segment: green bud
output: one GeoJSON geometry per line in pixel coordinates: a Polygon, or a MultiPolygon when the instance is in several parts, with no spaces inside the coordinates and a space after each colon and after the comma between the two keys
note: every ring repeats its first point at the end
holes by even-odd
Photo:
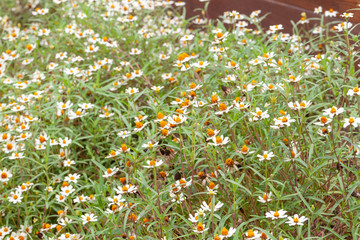
{"type": "Polygon", "coordinates": [[[312,212],[313,211],[315,210],[315,206],[313,204],[311,207],[312,212]]]}
{"type": "Polygon", "coordinates": [[[76,216],[79,216],[80,215],[80,211],[78,210],[76,210],[76,216]]]}
{"type": "Polygon", "coordinates": [[[276,102],[276,97],[271,97],[271,103],[275,104],[276,102]]]}

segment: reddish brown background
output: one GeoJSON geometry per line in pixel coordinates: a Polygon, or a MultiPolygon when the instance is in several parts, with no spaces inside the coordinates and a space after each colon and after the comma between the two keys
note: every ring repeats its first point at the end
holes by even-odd
{"type": "MultiPolygon", "coordinates": [[[[308,18],[316,15],[313,12],[315,7],[322,6],[324,11],[332,8],[340,13],[338,16],[347,10],[353,8],[360,8],[357,5],[360,1],[356,0],[210,0],[208,11],[208,14],[210,18],[214,19],[221,15],[226,11],[236,10],[244,14],[249,14],[254,10],[262,9],[262,14],[270,13],[263,22],[263,26],[266,27],[270,25],[283,24],[285,28],[285,31],[291,31],[292,26],[290,20],[297,22],[301,17],[301,12],[306,12],[308,18]]],[[[197,0],[182,0],[186,2],[187,17],[190,17],[202,14],[198,11],[194,13],[194,9],[199,8],[203,8],[205,3],[200,2],[197,0]]],[[[351,11],[356,16],[350,21],[355,22],[360,22],[360,14],[356,11],[351,11]]]]}

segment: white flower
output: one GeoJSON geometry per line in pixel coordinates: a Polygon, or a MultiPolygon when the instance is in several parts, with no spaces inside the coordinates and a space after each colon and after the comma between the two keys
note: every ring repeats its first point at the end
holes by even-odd
{"type": "MultiPolygon", "coordinates": [[[[211,207],[211,203],[208,204],[204,201],[203,200],[201,207],[203,210],[204,211],[211,211],[212,205],[211,207]]],[[[219,210],[224,205],[223,203],[219,201],[213,208],[214,210],[214,212],[219,210]]]]}
{"type": "Polygon", "coordinates": [[[249,104],[244,102],[236,102],[234,99],[235,103],[235,108],[240,110],[244,110],[249,107],[249,104]]]}
{"type": "Polygon", "coordinates": [[[202,233],[208,230],[210,228],[205,228],[205,224],[204,226],[203,224],[199,222],[195,230],[192,230],[197,233],[202,233]]]}
{"type": "Polygon", "coordinates": [[[259,59],[257,58],[248,62],[250,63],[248,64],[253,65],[257,65],[264,62],[262,59],[259,59]]]}
{"type": "Polygon", "coordinates": [[[84,202],[88,200],[88,197],[83,195],[79,196],[77,196],[74,200],[73,199],[74,203],[79,203],[84,202]]]}
{"type": "Polygon", "coordinates": [[[126,184],[128,185],[124,185],[123,187],[118,186],[115,190],[117,193],[118,194],[133,193],[135,193],[137,190],[137,186],[132,185],[130,184],[126,184]]]}
{"type": "Polygon", "coordinates": [[[215,115],[221,115],[225,113],[227,113],[231,110],[233,106],[232,105],[228,107],[227,106],[227,105],[223,103],[219,103],[218,107],[220,111],[215,112],[215,115]]]}
{"type": "Polygon", "coordinates": [[[338,12],[333,10],[334,9],[330,9],[326,11],[325,12],[325,17],[337,17],[335,16],[339,13],[338,12]]]}
{"type": "Polygon", "coordinates": [[[315,8],[314,13],[320,14],[321,12],[322,14],[322,7],[320,6],[317,8],[315,8]]]}
{"type": "Polygon", "coordinates": [[[192,63],[191,65],[192,67],[201,68],[206,68],[209,64],[209,62],[207,61],[200,61],[198,62],[192,63]]]}
{"type": "Polygon", "coordinates": [[[350,125],[350,126],[357,127],[360,123],[360,118],[348,117],[350,118],[345,118],[344,121],[344,125],[343,127],[345,128],[350,125]]]}
{"type": "Polygon", "coordinates": [[[269,193],[264,193],[262,196],[258,196],[258,201],[264,203],[270,202],[271,201],[271,197],[272,193],[271,192],[269,193]]]}
{"type": "Polygon", "coordinates": [[[90,109],[94,107],[94,105],[90,103],[81,103],[83,104],[78,104],[80,108],[81,108],[85,110],[86,110],[90,109]]]}
{"type": "Polygon", "coordinates": [[[11,177],[13,176],[10,170],[7,170],[7,168],[5,168],[1,171],[0,172],[0,181],[3,182],[8,182],[11,177]]]}
{"type": "Polygon", "coordinates": [[[64,167],[70,167],[71,165],[75,165],[75,161],[68,159],[63,162],[64,167]]]}
{"type": "Polygon", "coordinates": [[[120,131],[117,135],[122,138],[124,139],[125,138],[129,136],[130,136],[131,132],[124,130],[122,131],[120,131]]]}
{"type": "Polygon", "coordinates": [[[322,136],[323,136],[323,137],[328,135],[329,132],[331,132],[331,127],[325,127],[318,129],[317,133],[322,136]]]}
{"type": "Polygon", "coordinates": [[[15,204],[17,203],[21,203],[22,198],[23,200],[22,193],[21,191],[17,191],[15,192],[11,192],[8,197],[9,202],[11,202],[15,204]]]}
{"type": "Polygon", "coordinates": [[[114,114],[115,113],[110,113],[107,111],[103,112],[105,113],[99,115],[99,117],[104,118],[109,118],[113,116],[114,114]]]}
{"type": "Polygon", "coordinates": [[[109,168],[104,172],[103,177],[106,178],[110,177],[116,174],[119,170],[119,168],[115,167],[113,168],[109,168]]]}
{"type": "Polygon", "coordinates": [[[154,91],[158,92],[165,87],[163,86],[153,86],[150,88],[154,91]]]}
{"type": "Polygon", "coordinates": [[[282,79],[285,81],[289,83],[294,83],[298,82],[303,78],[300,76],[295,77],[294,75],[290,75],[288,79],[282,79]]]}
{"type": "Polygon", "coordinates": [[[86,223],[93,222],[97,221],[97,216],[95,216],[95,215],[91,213],[87,213],[87,214],[81,216],[81,218],[83,222],[84,226],[86,223]]]}
{"type": "Polygon", "coordinates": [[[228,238],[232,236],[236,231],[236,229],[232,227],[231,227],[228,229],[227,230],[224,226],[222,230],[221,229],[221,233],[220,237],[223,238],[228,238]]]}
{"type": "Polygon", "coordinates": [[[264,151],[264,152],[261,156],[260,154],[256,156],[259,158],[259,161],[268,160],[270,160],[275,156],[273,152],[264,151]]]}
{"type": "Polygon", "coordinates": [[[250,113],[254,116],[248,120],[252,121],[256,121],[261,120],[268,118],[269,118],[268,110],[264,111],[262,111],[258,106],[255,111],[256,112],[252,112],[250,113]]]}
{"type": "Polygon", "coordinates": [[[189,213],[189,217],[188,220],[194,223],[197,223],[199,220],[199,216],[196,212],[194,215],[193,217],[193,215],[189,213]]]}
{"type": "Polygon", "coordinates": [[[61,194],[65,196],[68,196],[75,191],[74,187],[71,185],[67,185],[69,186],[61,187],[61,194]]]}
{"type": "Polygon", "coordinates": [[[320,122],[313,123],[316,125],[323,126],[325,126],[327,124],[328,124],[333,121],[331,120],[333,119],[323,116],[321,117],[319,117],[320,122]]]}
{"type": "Polygon", "coordinates": [[[139,92],[139,89],[137,88],[133,88],[129,87],[131,88],[126,89],[126,91],[124,91],[130,95],[134,95],[134,94],[139,92]]]}
{"type": "Polygon", "coordinates": [[[70,101],[69,99],[66,103],[62,102],[58,102],[57,104],[57,108],[59,109],[66,110],[64,109],[68,109],[74,104],[70,102],[70,101]]]}
{"type": "Polygon", "coordinates": [[[182,123],[186,121],[187,119],[187,117],[183,115],[178,114],[180,115],[176,115],[170,116],[168,118],[168,122],[171,124],[177,125],[182,123]]]}
{"type": "MultiPolygon", "coordinates": [[[[24,154],[22,153],[14,152],[16,153],[12,153],[12,155],[8,158],[11,159],[20,159],[24,158],[24,154]]],[[[0,176],[0,180],[1,182],[1,178],[0,176]]]]}
{"type": "Polygon", "coordinates": [[[292,217],[288,217],[289,221],[285,222],[287,223],[291,226],[298,225],[304,225],[304,222],[308,220],[309,219],[304,216],[299,217],[299,216],[300,215],[296,214],[292,217]]]}
{"type": "Polygon", "coordinates": [[[345,13],[347,12],[343,13],[343,14],[339,16],[346,18],[351,18],[355,15],[352,13],[345,13]]]}
{"type": "Polygon", "coordinates": [[[195,35],[186,35],[184,36],[179,40],[183,42],[185,41],[189,41],[193,40],[194,36],[195,35]]]}
{"type": "Polygon", "coordinates": [[[288,211],[285,211],[281,209],[281,210],[273,212],[275,211],[273,211],[267,212],[266,215],[267,218],[271,218],[273,220],[282,218],[286,218],[287,217],[286,212],[288,211]]]}
{"type": "Polygon", "coordinates": [[[214,136],[210,139],[214,142],[213,143],[209,143],[209,145],[219,146],[227,144],[229,142],[230,142],[229,138],[227,137],[223,138],[225,137],[222,135],[220,136],[214,136]]]}
{"type": "Polygon", "coordinates": [[[74,173],[76,174],[70,174],[64,178],[64,181],[72,182],[77,183],[77,181],[80,177],[80,174],[74,173]]]}
{"type": "Polygon", "coordinates": [[[72,141],[72,140],[67,137],[63,139],[61,138],[59,138],[59,145],[62,147],[66,147],[70,145],[72,141]]]}
{"type": "Polygon", "coordinates": [[[292,122],[295,122],[295,119],[291,119],[290,115],[285,115],[287,116],[283,116],[278,118],[274,118],[274,125],[270,127],[275,129],[284,128],[282,127],[287,126],[289,127],[292,122]]]}
{"type": "Polygon", "coordinates": [[[256,229],[255,231],[251,230],[248,230],[245,235],[246,235],[246,238],[247,240],[260,239],[261,235],[261,233],[259,233],[256,229]]]}
{"type": "Polygon", "coordinates": [[[136,48],[132,48],[129,54],[132,55],[138,55],[142,53],[142,50],[136,48]]]}
{"type": "Polygon", "coordinates": [[[67,196],[65,195],[59,194],[58,193],[55,197],[58,203],[59,202],[62,203],[60,202],[65,202],[67,196]]]}
{"type": "Polygon", "coordinates": [[[148,125],[150,122],[143,123],[141,122],[136,122],[136,127],[133,131],[133,132],[137,132],[141,131],[144,127],[148,125]]]}
{"type": "Polygon", "coordinates": [[[52,70],[58,66],[58,64],[56,63],[52,63],[52,62],[48,64],[49,71],[50,70],[52,70]]]}
{"type": "Polygon", "coordinates": [[[146,168],[154,168],[159,166],[163,164],[163,161],[161,160],[158,161],[154,160],[148,160],[147,163],[148,164],[143,167],[146,168]]]}
{"type": "Polygon", "coordinates": [[[332,118],[335,116],[340,114],[344,112],[344,108],[338,108],[334,106],[328,109],[324,110],[324,115],[328,116],[332,118]]]}
{"type": "Polygon", "coordinates": [[[357,87],[352,88],[354,89],[349,89],[347,93],[348,96],[351,96],[358,95],[359,97],[360,93],[359,88],[357,87]]]}

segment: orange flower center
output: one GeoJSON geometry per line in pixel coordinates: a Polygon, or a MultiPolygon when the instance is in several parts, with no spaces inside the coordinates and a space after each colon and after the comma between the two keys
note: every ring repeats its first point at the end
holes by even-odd
{"type": "Polygon", "coordinates": [[[220,103],[219,108],[220,111],[225,111],[227,108],[226,104],[222,103],[220,103]]]}
{"type": "Polygon", "coordinates": [[[221,231],[221,235],[226,236],[228,235],[228,231],[224,226],[223,229],[221,231]]]}
{"type": "Polygon", "coordinates": [[[202,223],[199,222],[197,226],[197,231],[199,231],[199,232],[204,230],[204,228],[202,224],[202,223]]]}
{"type": "Polygon", "coordinates": [[[326,122],[327,124],[327,120],[328,121],[326,117],[321,117],[320,119],[321,123],[325,124],[326,122]]]}

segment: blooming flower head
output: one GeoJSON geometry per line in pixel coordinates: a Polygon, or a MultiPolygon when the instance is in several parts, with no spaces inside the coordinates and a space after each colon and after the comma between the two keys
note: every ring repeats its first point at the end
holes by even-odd
{"type": "Polygon", "coordinates": [[[205,228],[205,225],[200,222],[199,222],[196,227],[195,230],[192,230],[197,233],[202,233],[208,230],[210,228],[205,228]]]}
{"type": "Polygon", "coordinates": [[[288,220],[290,220],[285,223],[288,223],[290,226],[303,225],[305,224],[303,223],[309,219],[304,216],[299,217],[298,213],[297,215],[296,213],[293,217],[288,217],[288,220]]]}
{"type": "Polygon", "coordinates": [[[148,168],[154,168],[159,166],[163,164],[163,161],[161,160],[158,161],[154,160],[148,160],[147,163],[148,164],[143,167],[148,168]]]}
{"type": "Polygon", "coordinates": [[[83,226],[84,225],[90,222],[96,222],[97,220],[97,216],[94,215],[96,214],[91,213],[87,213],[83,215],[82,214],[81,218],[83,222],[83,226]]]}
{"type": "Polygon", "coordinates": [[[232,227],[231,226],[228,230],[226,227],[223,227],[221,231],[221,233],[220,237],[224,239],[227,238],[231,237],[236,231],[236,229],[232,227]]]}
{"type": "Polygon", "coordinates": [[[356,127],[360,124],[360,118],[352,117],[348,117],[350,118],[346,118],[344,119],[344,123],[343,127],[346,128],[347,126],[351,126],[356,127]]]}
{"type": "Polygon", "coordinates": [[[320,122],[313,123],[316,125],[323,126],[324,126],[330,123],[331,121],[332,123],[332,119],[325,116],[322,116],[319,118],[320,122]]]}
{"type": "Polygon", "coordinates": [[[1,182],[5,182],[5,183],[9,181],[9,179],[13,176],[10,170],[7,170],[7,168],[4,168],[4,169],[0,171],[0,180],[1,182]]]}
{"type": "Polygon", "coordinates": [[[248,230],[245,234],[247,240],[260,239],[261,234],[256,230],[254,231],[250,229],[251,230],[248,230]]]}
{"type": "Polygon", "coordinates": [[[264,152],[261,156],[260,154],[256,156],[259,158],[259,161],[268,160],[270,160],[275,156],[273,152],[264,151],[264,152]]]}
{"type": "Polygon", "coordinates": [[[228,137],[224,137],[223,135],[219,136],[215,136],[210,139],[214,142],[210,143],[209,144],[209,145],[218,146],[226,145],[229,141],[230,143],[230,141],[228,137]]]}
{"type": "Polygon", "coordinates": [[[347,96],[352,96],[356,95],[359,96],[360,95],[360,91],[358,87],[354,87],[353,89],[349,89],[347,93],[347,96]]]}
{"type": "Polygon", "coordinates": [[[287,217],[286,212],[288,211],[285,211],[281,209],[281,210],[267,212],[266,215],[267,218],[271,218],[273,220],[282,219],[280,218],[285,218],[287,217]]]}
{"type": "Polygon", "coordinates": [[[270,202],[272,200],[271,197],[272,193],[271,192],[269,193],[263,193],[263,195],[258,197],[258,201],[264,203],[270,202]]]}

